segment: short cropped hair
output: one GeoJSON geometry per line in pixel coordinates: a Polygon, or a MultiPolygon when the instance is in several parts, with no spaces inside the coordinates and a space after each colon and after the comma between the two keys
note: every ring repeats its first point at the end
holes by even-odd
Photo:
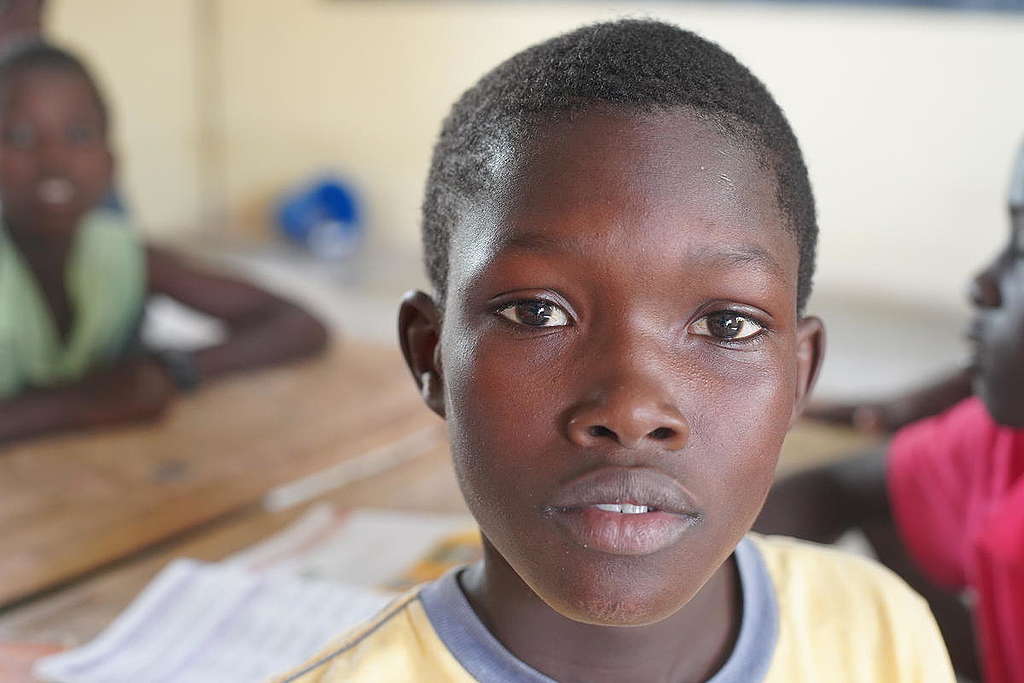
{"type": "Polygon", "coordinates": [[[85,80],[94,94],[100,112],[104,130],[109,129],[110,115],[103,93],[89,69],[81,59],[71,52],[46,41],[37,39],[31,39],[27,41],[19,41],[9,48],[0,53],[0,98],[5,97],[10,83],[17,75],[32,69],[48,69],[71,72],[85,80]]]}
{"type": "Polygon", "coordinates": [[[425,265],[440,303],[445,301],[449,264],[449,248],[452,232],[469,207],[490,189],[496,177],[495,161],[503,146],[528,140],[531,130],[585,110],[602,106],[639,114],[685,108],[707,117],[725,132],[753,146],[765,168],[775,174],[777,203],[799,248],[797,308],[801,313],[810,294],[818,229],[813,194],[798,142],[781,109],[765,87],[750,71],[719,46],[677,26],[650,20],[622,20],[589,25],[546,41],[518,53],[486,74],[453,105],[435,146],[422,209],[422,225],[425,265]]]}

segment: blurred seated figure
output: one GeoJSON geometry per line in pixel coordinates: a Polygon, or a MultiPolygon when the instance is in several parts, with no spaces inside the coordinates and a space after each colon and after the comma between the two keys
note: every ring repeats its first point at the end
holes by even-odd
{"type": "Polygon", "coordinates": [[[754,528],[765,533],[785,534],[830,543],[850,529],[861,529],[880,558],[928,599],[945,637],[954,665],[962,676],[994,683],[1024,682],[1024,150],[1022,146],[1011,183],[1010,206],[1011,229],[1007,245],[973,281],[972,298],[977,313],[969,333],[976,349],[974,364],[931,387],[891,401],[818,409],[817,417],[874,431],[898,431],[883,451],[855,456],[840,462],[799,472],[776,483],[754,528]],[[963,596],[970,595],[973,609],[967,607],[963,596]]]}
{"type": "Polygon", "coordinates": [[[81,61],[67,51],[40,41],[19,43],[0,59],[0,428],[0,443],[37,435],[157,416],[177,393],[191,391],[224,374],[270,365],[316,353],[326,344],[326,330],[311,314],[253,285],[197,269],[161,248],[144,245],[123,214],[104,208],[116,164],[108,139],[108,111],[97,84],[81,61]],[[224,342],[195,352],[147,352],[138,341],[145,301],[157,293],[222,321],[228,333],[224,342]]]}

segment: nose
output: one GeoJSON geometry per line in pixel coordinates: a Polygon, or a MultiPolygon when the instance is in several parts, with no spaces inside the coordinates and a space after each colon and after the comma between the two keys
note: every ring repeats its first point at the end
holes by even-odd
{"type": "Polygon", "coordinates": [[[998,308],[1002,304],[998,278],[995,271],[995,263],[987,267],[974,277],[969,288],[969,296],[973,305],[978,308],[998,308]]]}
{"type": "Polygon", "coordinates": [[[568,436],[572,442],[584,448],[613,444],[632,449],[647,447],[668,451],[682,450],[688,440],[691,426],[654,380],[638,378],[628,382],[617,382],[613,389],[577,406],[570,414],[567,425],[568,436]]]}
{"type": "Polygon", "coordinates": [[[62,141],[49,138],[38,141],[36,149],[36,158],[42,171],[47,174],[60,174],[66,166],[67,160],[67,150],[62,141]]]}

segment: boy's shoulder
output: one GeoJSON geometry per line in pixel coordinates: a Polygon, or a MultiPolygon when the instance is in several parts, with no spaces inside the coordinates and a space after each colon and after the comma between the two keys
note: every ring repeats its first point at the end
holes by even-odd
{"type": "Polygon", "coordinates": [[[850,597],[863,595],[864,591],[902,603],[926,604],[922,597],[913,592],[901,578],[875,560],[834,547],[783,536],[765,536],[751,532],[748,537],[757,547],[773,580],[780,601],[792,597],[791,592],[801,593],[833,585],[837,591],[850,597]]]}
{"type": "Polygon", "coordinates": [[[470,683],[472,680],[436,634],[420,600],[421,587],[417,587],[396,598],[373,618],[334,639],[318,653],[297,668],[273,679],[275,683],[316,683],[439,680],[470,683]]]}
{"type": "MultiPolygon", "coordinates": [[[[770,582],[769,599],[748,603],[777,620],[777,634],[764,683],[829,680],[864,683],[882,680],[904,683],[950,683],[954,681],[942,640],[925,602],[892,573],[871,560],[822,546],[780,537],[766,537],[750,534],[745,554],[747,570],[758,557],[770,582]]],[[[477,644],[494,638],[473,631],[471,622],[452,619],[440,636],[428,613],[437,619],[436,601],[454,602],[454,584],[443,579],[398,597],[376,617],[336,639],[303,666],[276,680],[280,683],[335,683],[339,681],[423,680],[465,683],[476,680],[445,643],[470,640],[477,644]],[[432,612],[425,602],[435,604],[432,612]]],[[[757,593],[757,584],[748,586],[757,593]]]]}
{"type": "Polygon", "coordinates": [[[779,635],[770,680],[814,680],[828,672],[835,672],[842,681],[953,681],[952,669],[940,634],[925,600],[909,588],[900,577],[873,560],[829,547],[785,537],[767,537],[751,534],[750,538],[758,548],[774,585],[778,609],[779,635]]]}

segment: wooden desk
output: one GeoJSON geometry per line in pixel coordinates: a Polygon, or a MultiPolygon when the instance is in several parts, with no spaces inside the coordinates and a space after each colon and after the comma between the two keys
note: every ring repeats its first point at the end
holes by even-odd
{"type": "MultiPolygon", "coordinates": [[[[397,349],[342,342],[318,360],[226,380],[176,404],[159,423],[33,442],[0,451],[0,606],[54,586],[181,533],[258,503],[269,489],[347,460],[358,459],[366,467],[382,447],[420,433],[429,441],[423,448],[443,440],[439,419],[423,407],[397,349]]],[[[398,463],[394,453],[381,455],[398,463]]]]}
{"type": "MultiPolygon", "coordinates": [[[[280,530],[318,501],[349,507],[369,507],[446,512],[466,512],[450,463],[444,430],[439,421],[427,419],[425,442],[429,445],[413,456],[371,475],[325,492],[318,497],[285,510],[273,511],[254,504],[205,525],[201,528],[107,568],[69,586],[16,607],[0,611],[0,640],[58,643],[71,646],[86,642],[102,630],[168,562],[179,557],[192,557],[209,561],[220,560],[280,530]]],[[[876,440],[845,430],[802,422],[791,434],[784,447],[780,471],[799,469],[874,444],[876,440]]]]}
{"type": "Polygon", "coordinates": [[[451,466],[443,427],[437,426],[433,433],[437,439],[428,450],[368,479],[352,482],[315,499],[285,510],[269,511],[258,505],[253,505],[228,518],[222,518],[197,530],[98,572],[65,588],[8,610],[0,610],[0,641],[22,641],[72,646],[87,642],[109,624],[165,565],[175,558],[190,557],[208,561],[220,560],[279,531],[317,502],[327,502],[338,506],[387,508],[468,514],[461,497],[451,466]]]}

